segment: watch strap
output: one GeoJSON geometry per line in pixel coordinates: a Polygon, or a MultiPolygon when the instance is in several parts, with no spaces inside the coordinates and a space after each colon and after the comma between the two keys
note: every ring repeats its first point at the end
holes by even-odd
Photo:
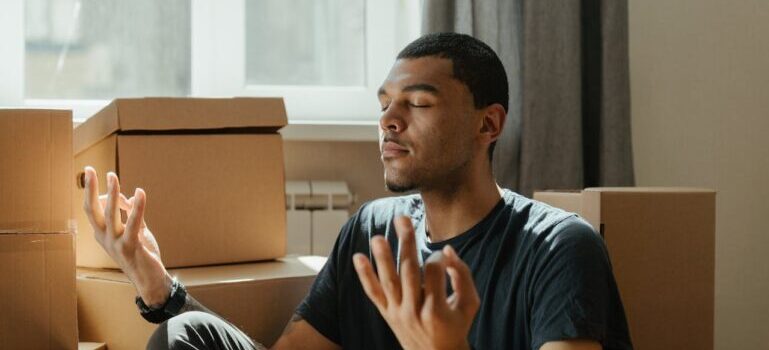
{"type": "Polygon", "coordinates": [[[186,303],[186,298],[187,294],[186,289],[183,284],[175,278],[172,281],[171,290],[169,296],[164,305],[159,308],[154,308],[150,307],[138,296],[136,297],[135,302],[139,310],[142,317],[149,322],[157,324],[161,323],[179,314],[179,313],[186,303]]]}

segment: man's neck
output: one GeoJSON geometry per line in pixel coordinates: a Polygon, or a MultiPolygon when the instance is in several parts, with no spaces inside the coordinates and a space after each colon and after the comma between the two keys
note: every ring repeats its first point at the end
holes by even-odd
{"type": "Polygon", "coordinates": [[[487,216],[501,198],[501,190],[491,176],[479,178],[474,181],[463,182],[462,185],[450,188],[436,189],[421,192],[421,196],[425,206],[427,228],[432,242],[438,242],[448,240],[465,232],[474,226],[487,216]]]}

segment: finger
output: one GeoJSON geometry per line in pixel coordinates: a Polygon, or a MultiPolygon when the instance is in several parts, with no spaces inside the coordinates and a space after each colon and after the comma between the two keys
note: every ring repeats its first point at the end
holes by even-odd
{"type": "Polygon", "coordinates": [[[382,235],[376,235],[371,241],[372,249],[376,264],[376,269],[385,294],[388,300],[388,304],[392,304],[399,305],[401,301],[401,288],[399,278],[396,271],[391,250],[389,245],[382,235]]]}
{"type": "Polygon", "coordinates": [[[108,194],[105,211],[105,224],[107,229],[107,233],[118,237],[122,232],[122,222],[117,203],[119,190],[119,184],[117,176],[111,172],[107,174],[108,188],[108,194]]]}
{"type": "Polygon", "coordinates": [[[437,310],[447,306],[446,295],[446,282],[445,275],[446,271],[445,258],[441,252],[442,251],[437,251],[430,255],[430,256],[425,263],[424,280],[424,302],[426,306],[434,310],[437,310]]]}
{"type": "Polygon", "coordinates": [[[124,234],[126,237],[125,239],[139,244],[140,234],[143,228],[143,219],[146,202],[146,195],[142,189],[136,188],[134,196],[134,204],[135,204],[128,217],[124,234]]]}
{"type": "Polygon", "coordinates": [[[414,230],[410,220],[408,217],[403,216],[395,219],[395,228],[399,238],[399,261],[400,275],[402,287],[402,305],[416,311],[421,305],[421,289],[414,230]]]}
{"type": "Polygon", "coordinates": [[[85,183],[84,208],[89,221],[97,233],[105,230],[105,222],[103,214],[103,208],[98,199],[98,180],[96,172],[94,168],[88,166],[84,169],[86,185],[85,183]]]}
{"type": "Polygon", "coordinates": [[[380,311],[381,312],[387,309],[387,299],[370,262],[363,254],[357,253],[353,256],[354,266],[360,281],[366,294],[380,311]]]}
{"type": "Polygon", "coordinates": [[[474,314],[479,304],[479,297],[469,268],[461,259],[453,248],[448,245],[444,247],[443,252],[446,257],[445,261],[447,267],[447,271],[450,277],[452,288],[454,292],[450,303],[452,308],[459,309],[469,314],[474,314]]]}
{"type": "MultiPolygon", "coordinates": [[[[133,196],[130,200],[124,195],[121,193],[119,193],[119,202],[118,200],[119,209],[128,212],[131,210],[133,203],[133,196]]],[[[104,207],[105,207],[108,199],[108,194],[103,194],[105,195],[101,195],[98,197],[100,204],[104,207]]]]}

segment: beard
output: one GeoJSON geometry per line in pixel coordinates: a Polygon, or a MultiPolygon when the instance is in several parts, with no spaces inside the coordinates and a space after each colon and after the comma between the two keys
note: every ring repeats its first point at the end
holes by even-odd
{"type": "Polygon", "coordinates": [[[419,188],[417,182],[407,176],[388,176],[388,172],[385,170],[385,186],[388,191],[395,193],[403,193],[413,191],[419,188]]]}
{"type": "Polygon", "coordinates": [[[386,178],[385,183],[386,189],[391,192],[396,193],[403,193],[413,191],[417,189],[416,185],[412,183],[399,183],[391,181],[388,181],[386,178]]]}
{"type": "Polygon", "coordinates": [[[389,168],[385,165],[384,177],[386,190],[395,193],[402,193],[416,191],[428,191],[435,190],[450,191],[455,190],[460,187],[465,178],[467,170],[470,165],[470,159],[446,163],[444,164],[432,163],[413,168],[389,168]]]}

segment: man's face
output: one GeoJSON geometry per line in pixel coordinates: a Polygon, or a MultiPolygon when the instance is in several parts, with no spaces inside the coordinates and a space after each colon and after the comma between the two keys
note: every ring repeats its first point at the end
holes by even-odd
{"type": "Polygon", "coordinates": [[[474,107],[472,95],[467,86],[453,77],[452,60],[431,56],[419,58],[397,60],[380,89],[378,97],[383,111],[380,120],[379,136],[381,155],[385,173],[385,182],[388,189],[394,192],[417,190],[423,191],[433,188],[453,186],[461,182],[473,157],[482,151],[476,137],[482,116],[474,107]]]}

